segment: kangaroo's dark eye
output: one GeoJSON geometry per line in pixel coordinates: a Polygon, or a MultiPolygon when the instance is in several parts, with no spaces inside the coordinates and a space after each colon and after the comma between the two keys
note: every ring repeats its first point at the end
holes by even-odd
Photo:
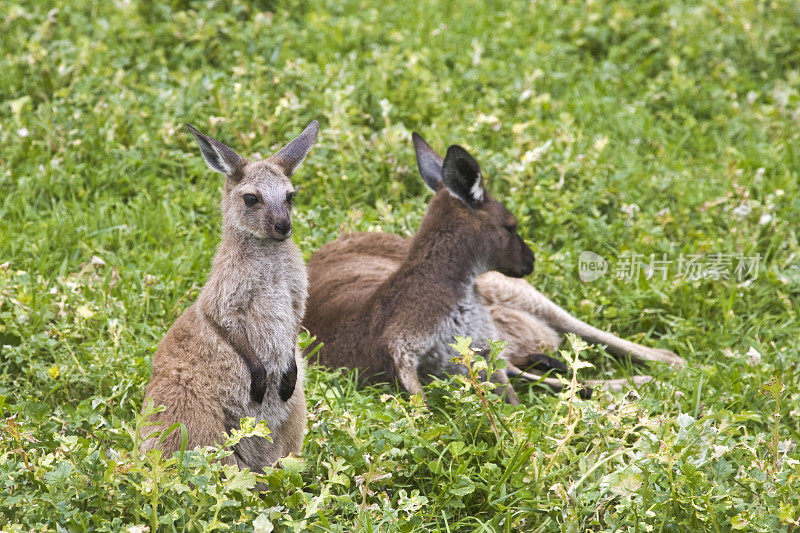
{"type": "Polygon", "coordinates": [[[258,199],[256,195],[250,194],[244,194],[243,198],[245,205],[249,206],[249,207],[253,206],[257,203],[258,199]]]}
{"type": "Polygon", "coordinates": [[[293,192],[288,192],[286,196],[286,202],[291,205],[296,195],[296,192],[292,191],[293,192]]]}
{"type": "Polygon", "coordinates": [[[517,230],[517,225],[515,224],[511,225],[505,225],[504,228],[505,229],[510,233],[514,234],[517,230]]]}

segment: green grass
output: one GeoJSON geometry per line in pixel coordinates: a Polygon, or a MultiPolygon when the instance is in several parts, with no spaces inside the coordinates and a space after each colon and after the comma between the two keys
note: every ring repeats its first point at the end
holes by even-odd
{"type": "Polygon", "coordinates": [[[0,336],[0,529],[120,530],[134,524],[169,529],[462,530],[790,531],[800,526],[800,394],[798,390],[800,87],[800,7],[791,0],[756,1],[466,2],[242,2],[10,2],[0,5],[0,261],[0,336]],[[152,354],[170,324],[199,293],[219,238],[220,176],[208,171],[182,122],[188,121],[246,155],[271,153],[315,118],[322,122],[319,141],[297,175],[296,238],[306,257],[341,231],[374,229],[413,234],[430,197],[416,171],[409,132],[419,130],[438,151],[460,143],[477,156],[495,196],[505,200],[538,258],[531,282],[580,318],[636,341],[673,350],[689,362],[685,369],[644,368],[613,360],[601,348],[564,345],[596,366],[579,372],[583,378],[654,373],[667,387],[644,387],[638,395],[602,394],[587,402],[520,384],[520,408],[478,400],[488,385],[461,379],[429,387],[430,412],[388,387],[357,389],[351,376],[311,368],[308,381],[309,429],[302,457],[257,479],[208,461],[213,452],[188,452],[179,460],[137,456],[135,432],[152,354]],[[588,249],[615,263],[623,253],[666,255],[732,253],[762,257],[756,280],[617,279],[611,273],[589,284],[579,281],[576,258],[588,249]],[[257,480],[271,487],[264,496],[251,491],[257,480]]]}

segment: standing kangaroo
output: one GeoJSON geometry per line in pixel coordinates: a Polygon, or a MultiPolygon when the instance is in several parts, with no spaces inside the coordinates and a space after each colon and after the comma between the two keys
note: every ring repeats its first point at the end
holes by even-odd
{"type": "MultiPolygon", "coordinates": [[[[227,432],[238,427],[240,418],[248,417],[267,422],[273,442],[257,437],[240,440],[226,461],[256,471],[301,448],[306,422],[306,408],[303,388],[304,368],[296,340],[307,294],[307,274],[299,249],[290,237],[293,187],[289,179],[315,142],[320,127],[315,120],[295,139],[266,160],[249,162],[228,147],[189,126],[210,169],[226,176],[222,202],[222,236],[209,277],[196,302],[177,319],[159,346],[153,358],[153,373],[145,396],[166,409],[150,418],[156,425],[145,428],[147,434],[179,422],[187,427],[188,449],[222,442],[227,432]]],[[[180,448],[180,432],[174,430],[160,446],[169,455],[180,448]]],[[[155,435],[144,441],[142,451],[159,446],[155,435]]]]}
{"type": "MultiPolygon", "coordinates": [[[[489,338],[510,341],[503,353],[510,369],[491,376],[496,383],[507,384],[507,374],[537,381],[542,376],[519,370],[536,363],[547,368],[564,369],[564,364],[544,356],[560,344],[560,333],[573,332],[592,342],[606,344],[611,352],[641,360],[680,364],[683,360],[671,352],[640,346],[589,326],[566,313],[520,278],[533,272],[534,254],[517,233],[517,221],[511,213],[485,190],[479,165],[467,151],[456,145],[449,147],[444,160],[416,133],[412,134],[419,170],[426,184],[435,192],[416,235],[410,239],[383,233],[359,233],[343,235],[315,252],[308,263],[310,285],[308,308],[303,325],[323,343],[317,359],[327,367],[359,368],[365,380],[382,373],[386,379],[395,380],[409,393],[421,392],[419,377],[440,376],[466,370],[451,360],[455,354],[450,345],[456,335],[471,336],[475,347],[486,351],[489,338]]],[[[619,388],[625,380],[612,380],[587,384],[619,388]]],[[[517,400],[512,388],[505,384],[505,398],[513,403],[517,400]]],[[[561,388],[561,381],[547,377],[543,382],[555,389],[561,388]]]]}

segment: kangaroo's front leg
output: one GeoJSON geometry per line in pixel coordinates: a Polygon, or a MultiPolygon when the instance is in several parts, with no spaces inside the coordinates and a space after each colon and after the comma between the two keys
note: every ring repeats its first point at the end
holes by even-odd
{"type": "Polygon", "coordinates": [[[244,320],[241,316],[232,314],[233,318],[226,321],[217,319],[212,313],[206,312],[205,317],[208,322],[214,329],[220,339],[230,345],[236,353],[242,358],[248,369],[251,381],[250,392],[251,399],[258,403],[262,402],[265,394],[267,377],[265,368],[259,359],[248,338],[244,320]]]}
{"type": "Polygon", "coordinates": [[[424,399],[424,395],[417,371],[417,353],[408,346],[402,343],[393,343],[389,348],[390,362],[393,367],[389,373],[389,375],[394,377],[403,389],[412,395],[419,393],[424,399]]]}

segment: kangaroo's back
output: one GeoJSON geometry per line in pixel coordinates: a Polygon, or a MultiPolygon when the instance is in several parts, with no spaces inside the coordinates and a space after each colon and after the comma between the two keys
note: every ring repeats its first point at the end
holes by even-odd
{"type": "MultiPolygon", "coordinates": [[[[408,241],[400,236],[384,233],[370,233],[345,234],[325,245],[313,254],[308,264],[309,278],[313,279],[312,291],[318,293],[317,298],[328,301],[325,307],[334,307],[342,310],[353,311],[356,307],[394,272],[403,261],[408,251],[408,241]]],[[[314,306],[309,306],[309,318],[313,316],[314,306]]]]}
{"type": "Polygon", "coordinates": [[[334,368],[359,366],[354,359],[359,345],[364,341],[358,318],[365,312],[364,307],[381,285],[395,273],[408,254],[409,240],[393,234],[368,232],[345,234],[325,245],[313,254],[307,265],[309,278],[309,298],[303,325],[326,347],[318,353],[318,361],[323,365],[334,368]]]}

